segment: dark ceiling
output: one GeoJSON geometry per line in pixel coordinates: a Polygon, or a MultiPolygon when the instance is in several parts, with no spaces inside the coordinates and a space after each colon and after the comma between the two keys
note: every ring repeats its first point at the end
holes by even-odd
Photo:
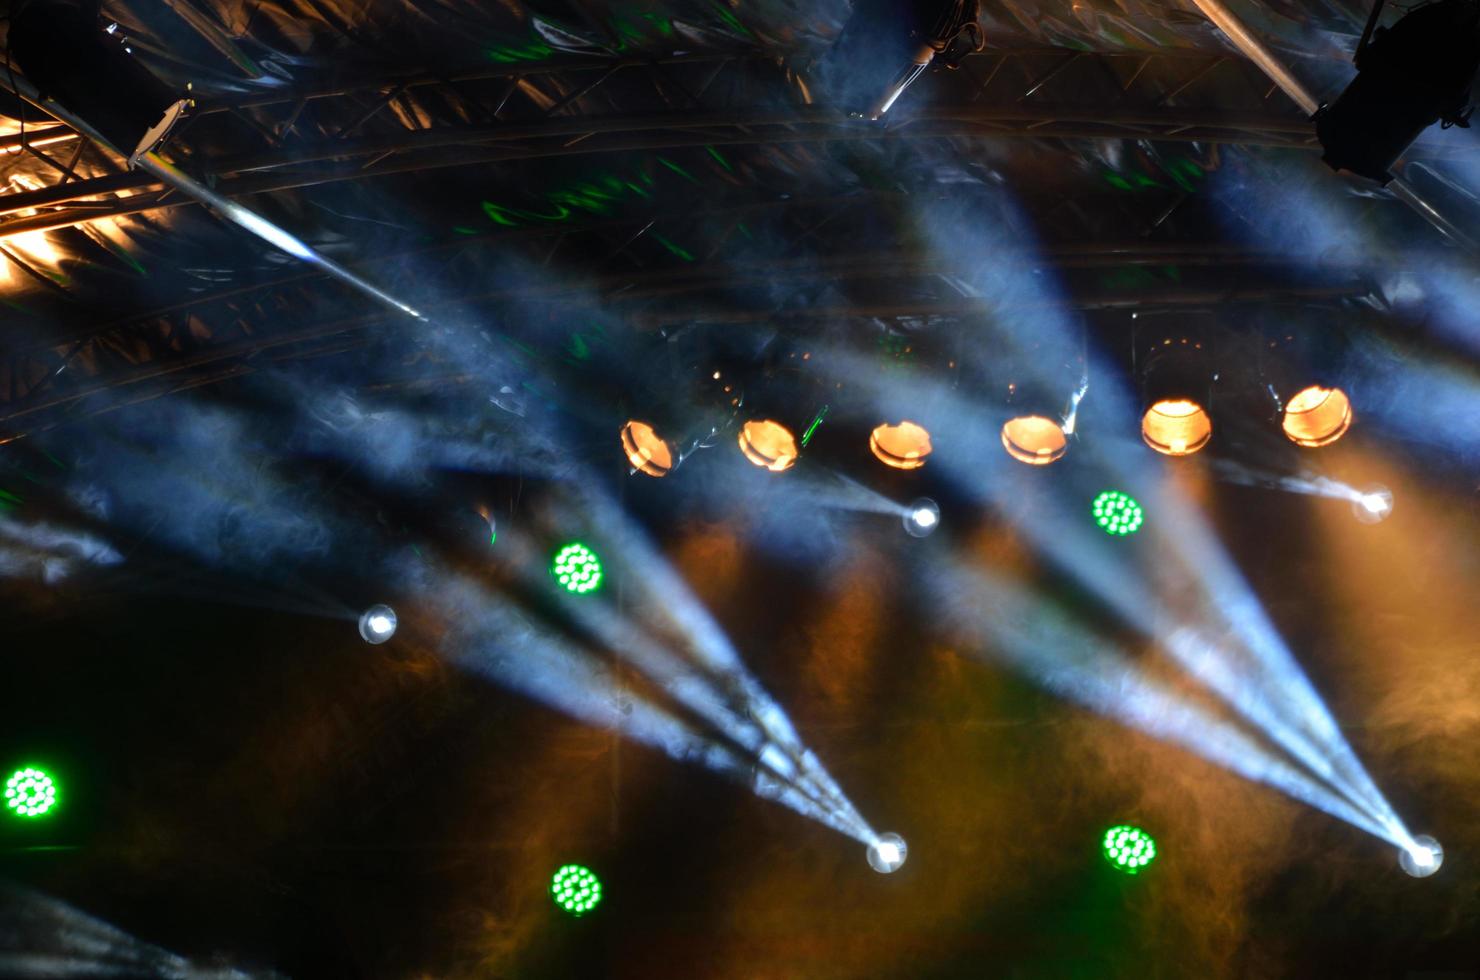
{"type": "MultiPolygon", "coordinates": [[[[1480,395],[1476,260],[1377,185],[1327,171],[1306,116],[1188,2],[983,2],[984,51],[922,77],[879,124],[842,114],[815,70],[850,14],[847,3],[396,0],[105,0],[140,61],[198,104],[163,152],[177,164],[428,315],[412,322],[243,232],[9,93],[0,91],[0,665],[0,768],[44,760],[67,794],[53,817],[0,830],[0,976],[951,978],[1480,978],[1480,631],[1480,395]],[[1127,702],[1143,676],[1201,707],[1213,701],[1158,651],[1160,613],[1197,618],[1246,583],[1397,813],[1447,848],[1433,879],[1403,876],[1390,844],[1117,718],[1061,671],[1120,651],[1127,702]],[[867,820],[910,840],[909,862],[890,877],[869,870],[861,843],[753,792],[690,742],[643,734],[644,707],[679,689],[632,667],[634,649],[681,647],[732,648],[867,820]],[[1136,373],[1161,334],[1201,337],[1216,361],[1217,436],[1205,453],[1169,460],[1135,438],[1136,373]],[[1050,467],[1022,467],[1000,452],[997,415],[1006,379],[1067,336],[1091,382],[1067,456],[1050,467]],[[1264,391],[1296,334],[1341,365],[1358,421],[1338,445],[1299,451],[1279,437],[1264,391]],[[625,418],[689,411],[722,430],[665,479],[630,472],[616,435],[625,418]],[[823,424],[791,473],[756,470],[736,452],[730,380],[756,409],[823,424]],[[1012,648],[974,571],[1012,582],[1076,625],[1057,651],[1012,648]],[[1115,484],[1148,502],[1148,532],[1113,544],[1054,520],[1115,484]],[[921,471],[884,470],[868,453],[868,430],[886,414],[932,416],[936,454],[921,471]],[[551,594],[548,549],[577,537],[603,552],[609,582],[584,605],[551,594]],[[1099,834],[1119,821],[1153,829],[1162,855],[1144,875],[1121,876],[1098,856],[1099,834]],[[591,916],[563,917],[546,894],[552,870],[574,860],[598,870],[608,895],[591,916]],[[1390,487],[1392,519],[1366,527],[1322,486],[1390,487]],[[378,600],[396,605],[401,631],[383,647],[361,643],[353,619],[378,600]],[[939,500],[941,534],[907,538],[890,501],[939,500]]],[[[1366,8],[1333,2],[1240,4],[1235,10],[1325,100],[1343,88],[1366,8]]],[[[1480,147],[1469,132],[1430,130],[1404,159],[1400,174],[1463,229],[1480,217],[1480,147]]],[[[732,664],[705,681],[760,712],[732,664]]]]}

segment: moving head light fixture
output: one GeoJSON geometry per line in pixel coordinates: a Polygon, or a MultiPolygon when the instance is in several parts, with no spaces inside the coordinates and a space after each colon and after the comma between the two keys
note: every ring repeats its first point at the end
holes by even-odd
{"type": "Polygon", "coordinates": [[[160,146],[191,103],[166,85],[133,57],[130,46],[116,24],[102,25],[100,0],[15,0],[7,42],[9,55],[31,83],[43,94],[83,117],[115,147],[128,152],[130,169],[146,153],[160,146]]]}
{"type": "Polygon", "coordinates": [[[938,429],[942,414],[952,410],[944,403],[944,390],[955,389],[964,345],[962,331],[939,326],[929,327],[885,326],[878,340],[878,368],[886,379],[898,379],[899,384],[885,383],[867,404],[857,406],[860,412],[871,412],[868,448],[875,460],[894,470],[912,471],[924,468],[936,448],[931,429],[938,429]],[[915,376],[931,383],[915,384],[910,380],[915,376]]]}
{"type": "Polygon", "coordinates": [[[1480,63],[1480,0],[1439,0],[1414,8],[1390,28],[1377,27],[1384,0],[1376,0],[1354,58],[1358,73],[1334,104],[1320,106],[1314,116],[1318,138],[1325,151],[1322,159],[1334,170],[1346,170],[1386,185],[1395,177],[1388,169],[1426,127],[1440,121],[1444,128],[1469,126],[1471,85],[1480,63]]]}
{"type": "Polygon", "coordinates": [[[739,371],[726,358],[713,356],[700,342],[700,334],[693,332],[666,337],[663,350],[645,361],[641,384],[643,395],[635,401],[633,413],[620,429],[621,447],[632,472],[661,479],[698,449],[712,447],[733,424],[745,397],[739,371]]]}
{"type": "Polygon", "coordinates": [[[1272,401],[1276,417],[1286,438],[1303,448],[1317,448],[1333,444],[1346,433],[1354,421],[1353,403],[1348,382],[1341,369],[1345,338],[1338,328],[1327,324],[1311,325],[1295,322],[1266,325],[1262,332],[1259,362],[1260,383],[1272,401]]]}
{"type": "Polygon", "coordinates": [[[823,83],[850,114],[874,121],[886,114],[902,92],[936,60],[954,70],[965,55],[982,50],[985,39],[977,19],[979,0],[855,0],[852,15],[820,66],[823,83]]]}
{"type": "Polygon", "coordinates": [[[748,387],[739,407],[742,422],[738,436],[738,448],[752,464],[778,473],[792,467],[829,414],[833,394],[815,370],[810,350],[804,350],[789,341],[772,345],[766,365],[755,382],[748,387]]]}
{"type": "Polygon", "coordinates": [[[1142,436],[1147,445],[1163,455],[1184,456],[1198,452],[1211,440],[1213,428],[1210,412],[1212,384],[1216,377],[1202,332],[1184,327],[1143,328],[1135,334],[1137,368],[1142,396],[1142,436]]]}
{"type": "Polygon", "coordinates": [[[1075,431],[1079,404],[1088,389],[1088,377],[1083,349],[1084,335],[1081,328],[1078,347],[1066,342],[1037,341],[1006,358],[1007,378],[999,386],[1001,398],[998,414],[1001,441],[1006,452],[1015,460],[1032,466],[1046,466],[1062,458],[1068,450],[1068,439],[1075,431]]]}

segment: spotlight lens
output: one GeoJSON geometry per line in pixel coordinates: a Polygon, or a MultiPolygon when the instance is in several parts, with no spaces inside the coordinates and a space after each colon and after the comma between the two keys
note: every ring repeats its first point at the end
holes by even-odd
{"type": "Polygon", "coordinates": [[[1047,465],[1063,457],[1067,449],[1067,440],[1063,427],[1052,419],[1035,415],[1017,417],[1009,420],[1002,426],[1001,437],[1004,447],[1012,458],[1030,465],[1047,465]]]}
{"type": "Polygon", "coordinates": [[[893,468],[908,470],[917,469],[923,466],[933,450],[929,433],[925,428],[912,421],[904,420],[896,425],[880,424],[872,432],[870,438],[870,450],[879,461],[893,468]]]}
{"type": "Polygon", "coordinates": [[[742,452],[754,465],[778,472],[789,469],[796,461],[799,451],[795,437],[787,427],[773,420],[751,420],[742,425],[737,441],[742,452]]]}
{"type": "Polygon", "coordinates": [[[571,915],[579,917],[595,908],[601,902],[602,890],[598,877],[591,871],[581,865],[569,864],[560,868],[553,877],[550,888],[552,897],[556,904],[571,915]]]}
{"type": "Polygon", "coordinates": [[[571,593],[584,594],[593,591],[599,587],[603,579],[602,567],[597,555],[584,544],[573,542],[559,549],[552,560],[551,572],[559,584],[571,593]]]}
{"type": "Polygon", "coordinates": [[[1102,847],[1105,858],[1116,869],[1129,874],[1137,874],[1154,860],[1157,852],[1153,838],[1142,830],[1131,825],[1118,825],[1106,831],[1102,840],[1102,847]]]}
{"type": "Polygon", "coordinates": [[[1336,442],[1349,428],[1353,420],[1350,398],[1341,389],[1309,386],[1294,394],[1286,404],[1282,424],[1283,431],[1292,442],[1304,447],[1320,447],[1336,442]]]}
{"type": "Polygon", "coordinates": [[[656,478],[664,477],[674,466],[674,454],[669,443],[657,434],[653,426],[644,421],[630,420],[624,426],[621,433],[621,440],[626,457],[634,470],[656,478]]]}
{"type": "Polygon", "coordinates": [[[907,858],[908,848],[903,838],[895,833],[885,833],[877,838],[868,848],[866,854],[869,865],[876,871],[883,874],[889,874],[901,867],[907,858]]]}
{"type": "Polygon", "coordinates": [[[1391,513],[1393,508],[1393,495],[1386,487],[1374,486],[1363,491],[1353,498],[1352,504],[1354,516],[1363,523],[1374,524],[1386,519],[1391,513]]]}
{"type": "Polygon", "coordinates": [[[938,527],[940,520],[940,511],[938,505],[929,498],[919,498],[910,504],[904,515],[903,522],[906,532],[914,537],[924,537],[931,533],[938,527]]]}
{"type": "Polygon", "coordinates": [[[57,788],[50,776],[40,769],[28,766],[18,770],[7,781],[4,793],[7,810],[16,816],[26,820],[46,815],[57,802],[57,788]]]}
{"type": "Polygon", "coordinates": [[[1107,490],[1097,495],[1092,504],[1092,512],[1097,524],[1108,534],[1122,536],[1137,532],[1144,521],[1144,515],[1141,507],[1133,498],[1119,491],[1107,490]]]}
{"type": "Polygon", "coordinates": [[[1212,425],[1209,415],[1201,405],[1188,399],[1168,399],[1155,402],[1144,412],[1142,425],[1143,439],[1152,449],[1164,454],[1175,456],[1189,455],[1202,449],[1211,439],[1212,425]]]}
{"type": "Polygon", "coordinates": [[[1400,868],[1413,877],[1427,877],[1438,871],[1443,862],[1444,852],[1442,847],[1436,839],[1428,835],[1420,835],[1413,838],[1412,845],[1401,848],[1399,854],[1400,868]]]}
{"type": "Polygon", "coordinates": [[[372,644],[379,644],[388,641],[395,633],[398,621],[394,610],[387,605],[379,604],[371,607],[362,614],[359,621],[359,632],[365,641],[372,644]]]}

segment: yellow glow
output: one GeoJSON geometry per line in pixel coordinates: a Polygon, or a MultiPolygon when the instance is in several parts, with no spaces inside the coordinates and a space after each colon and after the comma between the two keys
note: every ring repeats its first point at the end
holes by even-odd
{"type": "Polygon", "coordinates": [[[634,469],[652,477],[663,477],[673,468],[673,453],[669,444],[659,436],[650,424],[637,420],[630,420],[624,425],[621,434],[623,448],[629,462],[634,469]]]}
{"type": "Polygon", "coordinates": [[[1286,405],[1283,420],[1283,431],[1290,440],[1303,447],[1318,447],[1328,445],[1338,440],[1350,427],[1353,417],[1350,399],[1341,389],[1310,386],[1296,393],[1286,405]]]}
{"type": "Polygon", "coordinates": [[[794,464],[798,456],[797,442],[791,431],[780,423],[770,420],[751,420],[742,426],[738,439],[739,448],[753,464],[778,472],[788,469],[794,464]]]}
{"type": "Polygon", "coordinates": [[[1206,446],[1212,435],[1211,419],[1203,407],[1195,402],[1184,399],[1169,399],[1156,402],[1144,413],[1142,424],[1143,439],[1151,448],[1166,455],[1179,456],[1192,454],[1206,446]]]}
{"type": "Polygon", "coordinates": [[[123,227],[121,219],[116,217],[105,217],[82,223],[78,226],[86,232],[94,233],[93,237],[106,239],[118,245],[127,247],[130,243],[129,238],[123,227]]]}
{"type": "MultiPolygon", "coordinates": [[[[73,140],[78,138],[75,133],[66,133],[38,139],[33,137],[28,137],[27,142],[30,146],[39,148],[73,140]]],[[[23,151],[23,147],[16,145],[4,147],[0,152],[11,154],[18,154],[23,151]]],[[[0,136],[11,136],[18,135],[21,130],[17,129],[0,132],[0,136]]]]}
{"type": "Polygon", "coordinates": [[[905,420],[896,425],[882,424],[875,428],[870,437],[870,448],[877,459],[891,467],[908,470],[921,468],[932,451],[929,433],[925,428],[911,421],[905,420]]]}
{"type": "Polygon", "coordinates": [[[1002,427],[1001,437],[1005,449],[1013,458],[1030,465],[1047,465],[1063,457],[1067,449],[1067,440],[1061,425],[1047,417],[1032,415],[1010,419],[1002,427]]]}
{"type": "Polygon", "coordinates": [[[3,238],[6,245],[16,249],[32,260],[56,266],[63,256],[43,231],[21,232],[3,238]]]}

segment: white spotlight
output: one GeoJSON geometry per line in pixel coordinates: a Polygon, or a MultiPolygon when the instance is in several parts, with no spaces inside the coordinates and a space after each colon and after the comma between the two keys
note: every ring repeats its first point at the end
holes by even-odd
{"type": "Polygon", "coordinates": [[[398,620],[395,612],[389,605],[377,604],[366,610],[359,619],[359,632],[363,639],[369,644],[380,644],[389,640],[396,632],[398,620]]]}
{"type": "Polygon", "coordinates": [[[903,515],[903,522],[906,532],[914,537],[923,537],[929,535],[940,525],[940,510],[937,504],[929,498],[921,497],[909,504],[903,515]]]}
{"type": "Polygon", "coordinates": [[[892,873],[905,863],[908,851],[907,844],[901,836],[891,832],[879,836],[867,847],[867,861],[875,871],[885,874],[892,873]]]}
{"type": "Polygon", "coordinates": [[[1412,839],[1411,844],[1403,847],[1399,854],[1400,868],[1413,877],[1427,877],[1437,872],[1442,865],[1444,853],[1442,847],[1436,839],[1427,835],[1418,835],[1412,839]]]}
{"type": "Polygon", "coordinates": [[[1393,509],[1393,495],[1386,487],[1375,485],[1359,493],[1351,499],[1354,516],[1363,523],[1374,524],[1386,519],[1393,509]]]}

